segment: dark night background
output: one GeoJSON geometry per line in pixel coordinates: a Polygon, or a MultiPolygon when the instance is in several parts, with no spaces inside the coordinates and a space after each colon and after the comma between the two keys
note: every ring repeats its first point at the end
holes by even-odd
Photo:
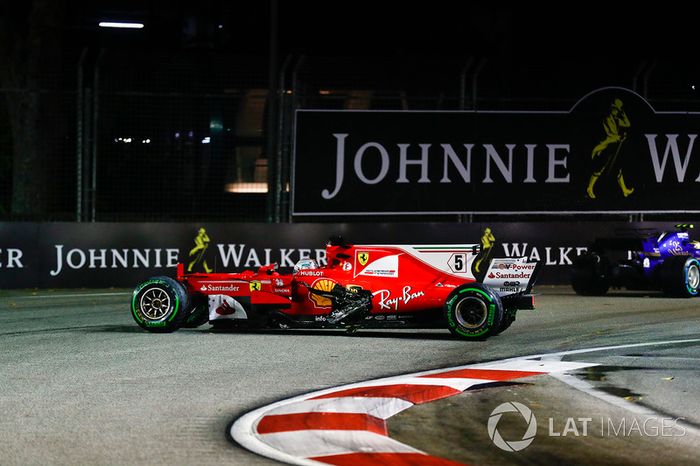
{"type": "Polygon", "coordinates": [[[566,110],[590,90],[612,85],[635,89],[659,110],[700,110],[695,17],[685,3],[648,6],[626,2],[517,3],[435,2],[202,1],[186,3],[162,1],[0,1],[0,220],[137,220],[176,221],[194,219],[274,221],[289,220],[286,184],[289,177],[292,115],[295,108],[566,110]],[[141,30],[103,29],[96,25],[102,20],[144,22],[141,30]]]}
{"type": "MultiPolygon", "coordinates": [[[[547,57],[552,59],[605,57],[613,59],[632,55],[637,58],[660,56],[675,56],[691,59],[695,43],[694,21],[688,5],[679,3],[646,7],[630,2],[536,2],[494,2],[488,5],[471,2],[438,1],[427,3],[360,1],[347,2],[283,1],[278,4],[280,53],[298,53],[344,55],[412,56],[497,55],[508,57],[547,57]]],[[[57,2],[57,15],[63,15],[60,28],[69,31],[71,46],[144,47],[150,48],[211,47],[238,53],[268,54],[270,2],[203,1],[186,3],[162,1],[98,1],[57,2]],[[144,22],[147,28],[139,32],[98,30],[96,22],[106,19],[144,22]]],[[[28,8],[33,2],[3,2],[13,10],[28,8]]]]}

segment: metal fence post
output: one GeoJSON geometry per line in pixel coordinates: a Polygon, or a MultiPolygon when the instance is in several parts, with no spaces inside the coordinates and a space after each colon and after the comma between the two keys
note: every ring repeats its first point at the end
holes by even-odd
{"type": "Polygon", "coordinates": [[[84,176],[81,185],[81,190],[80,194],[83,208],[81,221],[89,221],[88,214],[91,210],[90,201],[89,183],[90,177],[89,170],[91,162],[91,153],[93,133],[92,118],[93,90],[91,87],[86,87],[84,91],[83,106],[82,112],[84,119],[84,141],[82,145],[82,168],[84,176]]]}
{"type": "Polygon", "coordinates": [[[466,106],[466,79],[469,69],[474,61],[474,57],[469,57],[465,63],[461,71],[460,76],[460,109],[464,110],[466,106]]]}
{"type": "MultiPolygon", "coordinates": [[[[474,61],[474,57],[469,57],[462,68],[460,74],[460,87],[459,110],[465,110],[466,106],[466,99],[467,75],[474,61]]],[[[457,221],[460,223],[464,223],[465,219],[465,214],[457,214],[457,221]]],[[[468,219],[470,224],[472,220],[472,214],[469,214],[468,219]]]]}
{"type": "Polygon", "coordinates": [[[92,129],[91,166],[91,191],[90,195],[91,199],[91,222],[96,222],[96,217],[97,182],[97,168],[99,129],[98,125],[99,109],[99,73],[100,63],[104,53],[104,49],[100,49],[95,63],[93,88],[92,129]]]}
{"type": "Polygon", "coordinates": [[[632,83],[632,90],[638,93],[639,93],[638,85],[639,79],[639,77],[642,73],[647,63],[646,61],[642,61],[638,67],[634,75],[632,83]]]}
{"type": "Polygon", "coordinates": [[[277,0],[270,0],[269,71],[269,80],[267,102],[267,134],[266,148],[268,163],[268,183],[267,206],[267,223],[274,221],[276,208],[275,202],[277,196],[274,190],[277,190],[276,181],[278,177],[276,171],[278,163],[273,159],[276,154],[276,135],[277,107],[276,100],[278,91],[277,87],[278,47],[277,49],[278,8],[278,4],[277,0]]]}
{"type": "Polygon", "coordinates": [[[87,48],[83,48],[78,62],[77,75],[76,118],[76,221],[81,223],[83,216],[82,210],[83,208],[83,153],[83,133],[84,129],[83,125],[84,115],[84,91],[83,87],[84,83],[83,69],[85,57],[87,53],[87,48]]]}
{"type": "MultiPolygon", "coordinates": [[[[292,97],[289,111],[290,115],[289,128],[291,152],[294,153],[293,141],[294,137],[296,120],[296,111],[299,106],[299,85],[298,74],[300,69],[306,61],[306,56],[301,54],[295,65],[292,74],[292,97]]],[[[289,162],[288,162],[290,177],[290,200],[293,195],[292,178],[294,174],[294,162],[293,157],[289,157],[289,162]]],[[[289,220],[293,222],[292,207],[292,202],[289,202],[287,207],[289,220]]]]}
{"type": "Polygon", "coordinates": [[[286,183],[284,156],[283,146],[285,141],[284,135],[285,119],[285,110],[284,105],[286,100],[285,89],[285,75],[292,58],[289,54],[285,59],[279,74],[278,91],[278,108],[277,121],[276,156],[275,160],[276,164],[275,175],[275,212],[274,219],[275,223],[279,223],[282,219],[282,209],[283,193],[286,183]]]}
{"type": "Polygon", "coordinates": [[[477,109],[477,89],[478,77],[480,73],[486,64],[487,60],[486,58],[482,58],[479,63],[472,77],[472,109],[475,110],[477,109]]]}
{"type": "Polygon", "coordinates": [[[645,73],[643,79],[643,91],[642,96],[646,99],[648,100],[648,89],[649,79],[652,73],[658,64],[658,60],[654,58],[654,60],[649,67],[645,73]]]}

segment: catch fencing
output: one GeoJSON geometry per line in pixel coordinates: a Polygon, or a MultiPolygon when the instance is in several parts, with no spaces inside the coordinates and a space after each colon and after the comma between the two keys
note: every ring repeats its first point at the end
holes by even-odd
{"type": "MultiPolygon", "coordinates": [[[[267,57],[248,57],[198,50],[165,52],[86,50],[64,53],[63,60],[32,87],[0,88],[0,220],[108,222],[175,221],[265,222],[315,221],[332,222],[346,219],[345,215],[296,218],[292,213],[291,192],[305,187],[292,185],[296,109],[356,110],[403,110],[454,111],[459,110],[566,111],[593,89],[619,85],[649,101],[656,111],[700,111],[700,98],[694,89],[695,64],[649,60],[542,62],[525,57],[507,60],[474,57],[436,58],[330,58],[295,55],[281,59],[278,75],[270,81],[267,57]]],[[[484,221],[478,214],[435,215],[424,211],[414,216],[384,217],[392,221],[484,221]]],[[[643,215],[617,215],[615,219],[641,219],[643,215]]],[[[664,219],[666,214],[649,212],[645,218],[664,219]]],[[[523,220],[537,220],[543,218],[529,213],[523,220]]],[[[359,215],[352,221],[377,220],[359,215]]],[[[310,162],[319,166],[330,162],[321,159],[310,162]]],[[[594,211],[585,218],[600,218],[594,211]]]]}

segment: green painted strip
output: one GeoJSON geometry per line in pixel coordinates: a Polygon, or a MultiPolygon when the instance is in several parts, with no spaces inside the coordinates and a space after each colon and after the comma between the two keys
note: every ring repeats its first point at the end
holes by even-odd
{"type": "Polygon", "coordinates": [[[475,291],[480,294],[484,296],[489,302],[493,302],[491,297],[485,292],[484,291],[477,288],[466,288],[458,292],[461,294],[467,291],[475,291]]]}
{"type": "Polygon", "coordinates": [[[135,291],[133,294],[132,301],[132,313],[134,317],[139,323],[143,323],[143,320],[141,319],[136,311],[135,303],[138,292],[135,291]]]}
{"type": "Polygon", "coordinates": [[[176,300],[175,308],[171,316],[168,320],[168,322],[172,321],[175,316],[177,315],[179,307],[179,299],[176,295],[175,298],[175,302],[176,300]]]}

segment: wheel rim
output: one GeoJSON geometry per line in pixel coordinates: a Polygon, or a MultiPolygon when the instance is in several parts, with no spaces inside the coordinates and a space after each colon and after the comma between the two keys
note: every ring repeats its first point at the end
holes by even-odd
{"type": "Polygon", "coordinates": [[[167,292],[163,288],[155,287],[146,291],[142,296],[140,300],[141,310],[146,318],[153,321],[163,320],[167,315],[171,306],[171,299],[167,292]]]}
{"type": "Polygon", "coordinates": [[[696,290],[700,284],[700,270],[697,264],[691,264],[688,269],[687,275],[687,279],[688,287],[692,289],[692,290],[696,290]]]}
{"type": "Polygon", "coordinates": [[[455,317],[460,326],[471,329],[475,329],[481,327],[487,319],[488,315],[488,310],[485,302],[479,298],[473,297],[465,297],[459,302],[455,308],[455,317]]]}

